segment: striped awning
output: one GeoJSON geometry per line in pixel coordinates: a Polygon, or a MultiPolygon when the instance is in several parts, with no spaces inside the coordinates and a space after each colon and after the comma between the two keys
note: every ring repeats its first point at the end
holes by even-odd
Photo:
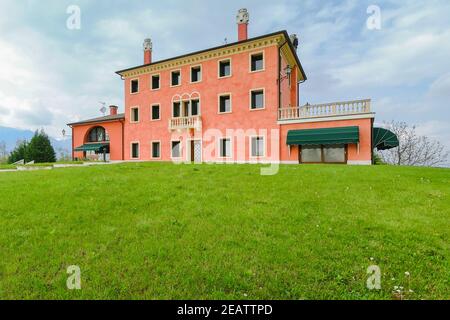
{"type": "Polygon", "coordinates": [[[359,126],[351,126],[349,127],[341,127],[325,128],[315,129],[293,130],[288,131],[287,140],[287,145],[335,145],[357,143],[359,142],[359,126]]]}
{"type": "Polygon", "coordinates": [[[374,127],[373,129],[372,140],[372,148],[377,148],[377,150],[385,150],[397,147],[399,146],[399,141],[397,137],[394,133],[387,129],[374,127]]]}
{"type": "Polygon", "coordinates": [[[88,143],[81,146],[74,148],[74,151],[100,151],[100,149],[104,147],[109,145],[109,143],[88,143]]]}

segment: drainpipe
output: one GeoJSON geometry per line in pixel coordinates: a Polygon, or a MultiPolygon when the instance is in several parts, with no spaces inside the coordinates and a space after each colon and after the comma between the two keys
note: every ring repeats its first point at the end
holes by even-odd
{"type": "MultiPolygon", "coordinates": [[[[278,82],[278,106],[277,113],[276,117],[278,122],[279,111],[281,107],[281,48],[291,40],[286,40],[278,49],[278,74],[277,78],[278,82]]],[[[281,128],[281,124],[278,125],[279,135],[279,146],[278,150],[279,154],[278,158],[281,163],[281,149],[282,141],[281,128]]]]}
{"type": "Polygon", "coordinates": [[[124,160],[124,120],[119,121],[121,122],[122,128],[122,160],[124,160]]]}
{"type": "Polygon", "coordinates": [[[73,130],[73,126],[70,126],[71,130],[71,134],[72,146],[72,161],[74,161],[74,137],[73,130]]]}
{"type": "Polygon", "coordinates": [[[307,80],[301,80],[303,81],[298,81],[297,84],[297,105],[299,108],[300,104],[300,94],[299,90],[300,88],[300,84],[304,83],[307,80]]]}
{"type": "MultiPolygon", "coordinates": [[[[278,84],[278,109],[280,109],[281,107],[281,49],[287,42],[286,40],[278,49],[278,74],[277,78],[278,84]]],[[[277,111],[277,121],[278,119],[278,110],[277,111]]]]}

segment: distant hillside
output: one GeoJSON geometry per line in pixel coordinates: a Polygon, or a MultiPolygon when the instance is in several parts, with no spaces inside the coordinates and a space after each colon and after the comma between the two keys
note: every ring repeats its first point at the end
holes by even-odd
{"type": "MultiPolygon", "coordinates": [[[[30,140],[34,134],[34,132],[30,130],[25,130],[0,126],[0,142],[5,142],[8,153],[13,150],[19,140],[30,140]]],[[[59,141],[51,137],[50,136],[50,140],[59,158],[62,152],[67,154],[71,154],[71,138],[64,141],[59,141]]]]}

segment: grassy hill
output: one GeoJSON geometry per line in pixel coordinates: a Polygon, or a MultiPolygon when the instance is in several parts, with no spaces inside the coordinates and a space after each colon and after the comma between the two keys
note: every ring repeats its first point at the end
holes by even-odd
{"type": "Polygon", "coordinates": [[[233,298],[242,299],[385,299],[400,298],[393,290],[401,290],[404,299],[433,299],[450,297],[450,230],[450,169],[417,168],[382,166],[363,167],[349,166],[282,166],[276,176],[261,176],[257,165],[181,165],[150,163],[131,163],[117,165],[59,169],[29,172],[0,172],[0,298],[126,299],[130,298],[163,299],[233,298]],[[66,289],[67,268],[70,264],[81,267],[81,290],[66,289]],[[372,264],[381,268],[381,290],[366,289],[367,269],[372,264]]]}

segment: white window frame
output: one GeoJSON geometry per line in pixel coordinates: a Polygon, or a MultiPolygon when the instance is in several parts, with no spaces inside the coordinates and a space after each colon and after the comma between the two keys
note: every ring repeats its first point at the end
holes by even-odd
{"type": "Polygon", "coordinates": [[[228,93],[222,93],[218,94],[218,99],[217,97],[218,103],[218,114],[227,114],[232,113],[233,109],[232,100],[232,93],[230,92],[226,92],[228,93]],[[221,112],[220,109],[220,98],[225,96],[229,96],[230,100],[230,111],[221,112]]]}
{"type": "Polygon", "coordinates": [[[150,76],[150,87],[151,91],[157,91],[161,89],[161,74],[159,73],[155,73],[150,76]],[[159,87],[156,89],[153,88],[153,78],[154,76],[158,76],[159,78],[159,87]]]}
{"type": "Polygon", "coordinates": [[[139,160],[141,155],[140,150],[140,145],[139,141],[131,141],[130,144],[130,159],[135,160],[139,160]],[[133,144],[137,144],[138,146],[138,157],[133,157],[133,144]]]}
{"type": "Polygon", "coordinates": [[[150,153],[151,151],[150,156],[150,158],[153,159],[161,159],[162,149],[162,147],[161,140],[152,140],[150,143],[150,153]],[[153,143],[159,143],[159,157],[153,157],[153,143]]]}
{"type": "Polygon", "coordinates": [[[202,64],[197,64],[199,65],[194,65],[190,67],[189,78],[190,76],[190,83],[193,84],[199,83],[202,82],[203,78],[203,69],[202,64]],[[193,68],[197,68],[199,67],[200,69],[200,78],[199,80],[194,82],[193,80],[192,82],[192,70],[193,68]]]}
{"type": "Polygon", "coordinates": [[[257,111],[264,110],[266,107],[266,99],[265,88],[254,88],[249,91],[249,107],[250,111],[257,111]],[[252,93],[256,91],[262,91],[263,93],[263,107],[261,108],[252,108],[252,93]]]}
{"type": "Polygon", "coordinates": [[[233,158],[233,138],[231,137],[225,136],[218,138],[218,158],[223,159],[229,159],[233,158]],[[222,156],[221,153],[221,149],[222,141],[225,140],[229,140],[230,142],[230,155],[228,156],[222,156]]]}
{"type": "Polygon", "coordinates": [[[139,123],[141,118],[140,110],[139,106],[132,106],[134,107],[130,107],[130,123],[139,123]],[[134,110],[137,109],[138,111],[138,119],[137,121],[133,120],[134,114],[133,115],[133,110],[134,110]]]}
{"type": "Polygon", "coordinates": [[[159,103],[155,103],[150,106],[150,121],[160,121],[161,119],[161,104],[159,103]],[[159,108],[159,115],[158,113],[159,117],[157,119],[153,119],[153,108],[154,106],[158,106],[159,108]]]}
{"type": "Polygon", "coordinates": [[[182,76],[181,69],[174,69],[170,71],[170,87],[176,87],[181,86],[182,80],[182,76]],[[178,72],[177,71],[179,72],[179,83],[176,85],[172,85],[172,77],[174,72],[178,72]]]}
{"type": "Polygon", "coordinates": [[[226,58],[218,60],[218,65],[217,63],[218,71],[217,76],[218,74],[218,79],[224,79],[229,78],[233,75],[232,68],[232,58],[231,57],[227,58],[226,58]],[[230,65],[230,75],[225,76],[221,76],[220,73],[220,63],[225,61],[229,61],[230,65]]]}
{"type": "Polygon", "coordinates": [[[178,100],[176,101],[172,101],[171,108],[171,110],[172,118],[176,118],[174,116],[174,105],[175,103],[179,103],[180,107],[180,114],[177,118],[183,117],[182,116],[182,100],[178,100]]]}
{"type": "Polygon", "coordinates": [[[249,152],[250,158],[261,158],[266,157],[266,137],[263,135],[253,135],[249,137],[249,148],[250,148],[249,152]],[[252,149],[253,151],[252,144],[254,138],[263,138],[263,153],[262,155],[258,155],[256,156],[252,154],[252,149]]]}
{"type": "Polygon", "coordinates": [[[140,83],[139,78],[134,78],[130,79],[130,90],[129,90],[131,95],[134,95],[139,93],[140,89],[140,83]],[[138,85],[138,90],[136,92],[132,92],[132,86],[133,88],[132,83],[133,81],[137,81],[138,85]]]}
{"type": "Polygon", "coordinates": [[[261,72],[265,71],[265,60],[266,62],[265,56],[265,52],[263,49],[262,51],[258,51],[249,53],[249,73],[254,73],[261,72]],[[256,70],[252,71],[252,56],[256,55],[260,55],[258,54],[262,54],[263,60],[263,68],[259,70],[256,70]]]}
{"type": "Polygon", "coordinates": [[[171,159],[175,160],[179,160],[182,159],[183,152],[182,141],[180,140],[171,140],[170,143],[170,155],[171,159]],[[179,157],[174,157],[173,154],[173,142],[179,142],[180,153],[179,157]]]}
{"type": "Polygon", "coordinates": [[[194,115],[197,116],[201,116],[201,101],[200,97],[196,98],[192,98],[188,101],[190,101],[190,113],[191,115],[189,116],[195,116],[193,115],[192,114],[192,101],[198,101],[198,115],[194,115]]]}

